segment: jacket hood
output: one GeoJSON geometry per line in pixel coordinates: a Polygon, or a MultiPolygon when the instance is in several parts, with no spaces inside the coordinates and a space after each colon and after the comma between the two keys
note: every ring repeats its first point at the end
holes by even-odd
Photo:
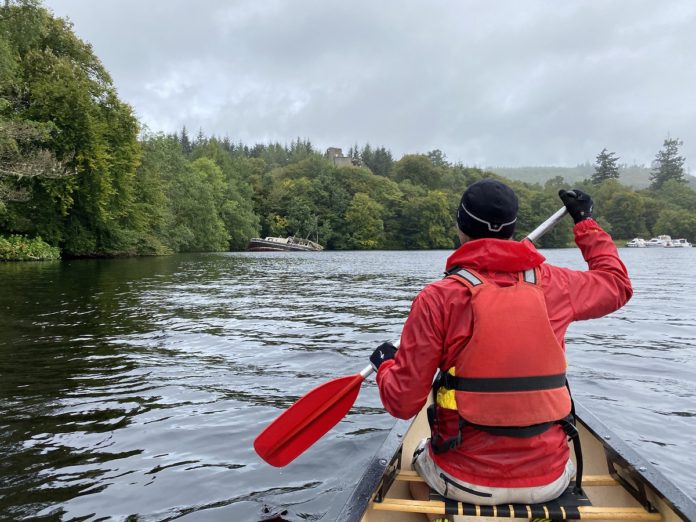
{"type": "Polygon", "coordinates": [[[447,259],[446,268],[448,270],[455,266],[471,268],[477,270],[485,270],[501,272],[517,272],[537,267],[546,260],[536,249],[531,241],[525,240],[519,242],[511,240],[505,240],[489,238],[483,238],[469,241],[461,246],[447,259]]]}

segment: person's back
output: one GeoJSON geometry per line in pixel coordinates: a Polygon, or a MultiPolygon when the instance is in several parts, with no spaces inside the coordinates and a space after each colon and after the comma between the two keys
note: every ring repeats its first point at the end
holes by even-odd
{"type": "Polygon", "coordinates": [[[554,498],[563,491],[574,473],[565,433],[560,422],[566,407],[557,380],[563,373],[537,377],[535,372],[558,373],[558,356],[551,371],[540,355],[565,348],[564,334],[571,321],[603,316],[622,306],[632,294],[629,278],[610,237],[591,218],[591,199],[579,191],[561,196],[576,221],[575,238],[589,266],[589,271],[576,271],[547,264],[530,242],[510,242],[517,210],[516,199],[509,187],[489,179],[472,185],[463,195],[458,217],[462,245],[447,261],[447,271],[453,275],[427,286],[415,299],[401,338],[401,345],[395,359],[382,365],[380,355],[394,355],[385,344],[376,350],[371,359],[378,370],[377,378],[384,407],[397,418],[412,418],[425,404],[435,372],[450,373],[449,385],[436,389],[431,439],[422,442],[416,452],[414,466],[434,490],[460,500],[488,504],[512,502],[537,502],[554,498]],[[543,293],[543,303],[536,308],[533,299],[512,297],[519,294],[496,290],[521,284],[525,277],[543,293]],[[486,306],[472,306],[472,295],[479,295],[484,287],[492,298],[479,300],[486,306]],[[517,299],[525,301],[519,305],[535,308],[525,314],[514,314],[517,299]],[[531,356],[513,357],[512,346],[531,356]],[[502,427],[506,416],[518,424],[502,427]],[[535,420],[558,418],[558,422],[539,423],[535,420]],[[486,421],[483,426],[460,415],[486,421]],[[553,386],[553,400],[545,400],[553,386]],[[485,335],[475,336],[477,325],[485,335]],[[514,385],[511,393],[500,387],[514,385]],[[513,315],[526,320],[522,326],[513,315]],[[536,378],[519,380],[529,374],[536,378]],[[504,302],[497,308],[496,299],[504,302]],[[516,389],[521,383],[528,388],[516,389]]]}

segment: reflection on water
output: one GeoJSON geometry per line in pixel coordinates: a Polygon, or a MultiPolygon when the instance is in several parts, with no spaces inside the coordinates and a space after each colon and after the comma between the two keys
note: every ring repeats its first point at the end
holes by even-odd
{"type": "MultiPolygon", "coordinates": [[[[258,459],[251,448],[255,435],[298,397],[327,379],[358,372],[377,343],[397,339],[412,298],[423,285],[440,277],[448,251],[429,252],[255,253],[194,255],[160,258],[0,265],[0,452],[0,518],[42,517],[54,520],[124,518],[134,514],[143,519],[261,520],[281,514],[288,520],[319,520],[341,502],[393,422],[381,409],[374,382],[366,383],[350,415],[303,456],[284,469],[272,468],[258,459]]],[[[607,318],[572,325],[567,336],[575,395],[692,495],[696,495],[695,465],[696,391],[696,283],[693,275],[696,250],[622,250],[637,292],[628,306],[607,318]]],[[[550,261],[582,269],[580,253],[570,249],[545,252],[550,261]]]]}

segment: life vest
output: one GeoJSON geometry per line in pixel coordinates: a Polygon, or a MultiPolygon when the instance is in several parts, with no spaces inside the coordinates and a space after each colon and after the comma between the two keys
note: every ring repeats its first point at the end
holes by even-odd
{"type": "Polygon", "coordinates": [[[573,443],[576,460],[575,492],[582,493],[583,459],[579,435],[575,425],[575,412],[565,373],[567,364],[564,351],[554,334],[548,318],[539,269],[530,269],[520,273],[516,282],[508,286],[499,286],[472,270],[455,268],[446,273],[446,277],[455,279],[469,289],[474,323],[472,337],[455,359],[454,366],[436,378],[433,385],[434,402],[427,411],[431,432],[431,447],[435,453],[442,453],[461,445],[463,428],[468,425],[495,435],[518,437],[531,437],[542,433],[558,423],[573,443]],[[458,434],[446,440],[439,433],[438,408],[457,410],[459,418],[458,434]]]}
{"type": "Polygon", "coordinates": [[[447,277],[457,280],[471,291],[471,302],[474,325],[472,337],[456,358],[453,367],[439,378],[436,402],[439,407],[457,410],[462,419],[471,425],[502,430],[514,428],[533,428],[519,434],[524,437],[544,430],[531,427],[548,427],[556,421],[566,418],[571,413],[571,398],[566,383],[566,364],[565,354],[550,325],[538,269],[531,269],[518,274],[518,281],[508,286],[498,286],[472,270],[458,269],[449,273],[447,277]]]}

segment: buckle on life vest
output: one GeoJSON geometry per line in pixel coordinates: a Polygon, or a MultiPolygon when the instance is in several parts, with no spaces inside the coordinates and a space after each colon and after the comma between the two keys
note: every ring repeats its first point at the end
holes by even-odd
{"type": "Polygon", "coordinates": [[[561,425],[561,426],[569,439],[576,440],[579,436],[579,432],[574,424],[574,420],[570,414],[569,416],[557,422],[561,425]]]}
{"type": "Polygon", "coordinates": [[[431,433],[430,443],[434,453],[439,454],[455,448],[462,444],[462,431],[466,421],[460,417],[458,432],[456,436],[445,440],[441,437],[438,426],[437,413],[437,408],[436,404],[431,404],[426,411],[431,433]]]}

